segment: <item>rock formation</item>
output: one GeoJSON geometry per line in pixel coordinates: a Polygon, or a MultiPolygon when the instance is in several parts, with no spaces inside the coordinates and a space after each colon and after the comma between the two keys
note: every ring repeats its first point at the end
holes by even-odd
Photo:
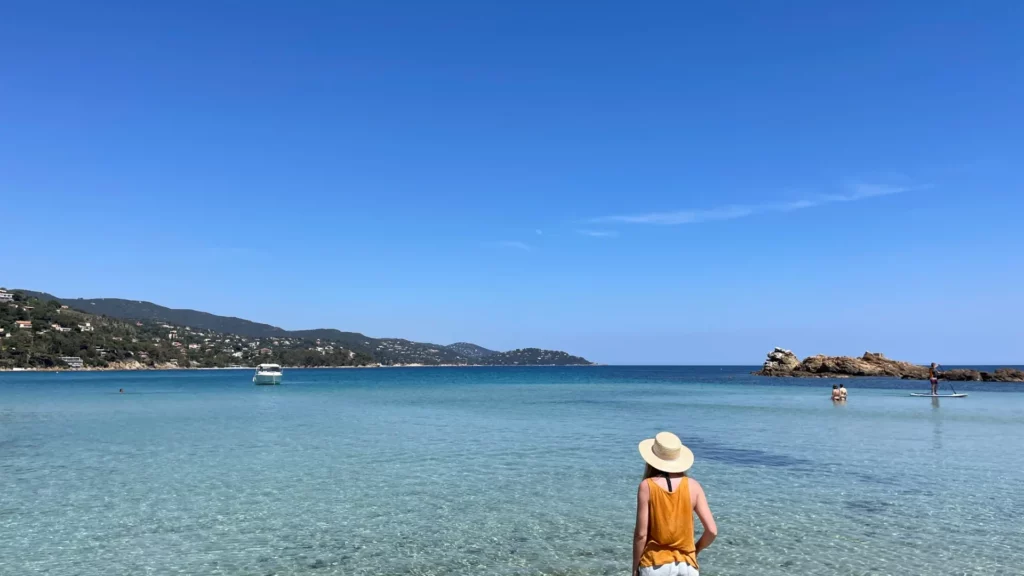
{"type": "MultiPolygon", "coordinates": [[[[801,362],[792,351],[777,347],[768,354],[761,370],[752,373],[756,375],[779,377],[808,377],[831,378],[864,377],[889,377],[906,379],[925,380],[930,376],[928,367],[890,359],[879,353],[865,352],[862,357],[834,356],[817,355],[806,358],[801,362]]],[[[937,373],[941,380],[962,381],[1024,382],[1024,371],[1011,368],[1000,368],[991,373],[968,369],[954,369],[937,373]]]]}
{"type": "Polygon", "coordinates": [[[1008,368],[999,368],[993,372],[979,371],[971,369],[954,369],[947,371],[940,372],[939,378],[952,381],[974,381],[997,382],[1024,382],[1024,372],[1018,369],[1008,368]]]}
{"type": "Polygon", "coordinates": [[[800,363],[799,358],[791,351],[777,346],[773,351],[768,354],[767,358],[762,367],[762,372],[769,373],[773,373],[777,371],[790,371],[796,368],[800,363]]]}

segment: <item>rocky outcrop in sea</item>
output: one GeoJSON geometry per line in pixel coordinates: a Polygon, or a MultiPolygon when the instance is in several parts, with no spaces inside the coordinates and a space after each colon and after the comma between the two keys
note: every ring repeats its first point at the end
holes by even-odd
{"type": "MultiPolygon", "coordinates": [[[[924,380],[929,379],[929,371],[928,367],[890,359],[881,353],[866,352],[860,357],[815,355],[808,357],[801,361],[792,351],[777,347],[768,354],[761,370],[752,373],[756,375],[776,377],[846,378],[851,377],[888,377],[905,379],[924,380]]],[[[1024,382],[1024,371],[1012,368],[999,368],[992,372],[981,371],[970,369],[954,369],[938,372],[939,379],[955,381],[1024,382]]]]}

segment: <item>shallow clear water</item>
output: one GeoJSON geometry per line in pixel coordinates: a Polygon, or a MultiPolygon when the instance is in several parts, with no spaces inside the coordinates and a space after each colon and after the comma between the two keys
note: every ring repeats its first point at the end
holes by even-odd
{"type": "Polygon", "coordinates": [[[907,391],[927,384],[882,380],[851,380],[849,404],[835,407],[828,399],[831,382],[756,379],[743,368],[598,368],[287,370],[281,387],[254,387],[248,371],[122,373],[0,374],[0,574],[366,574],[627,574],[636,488],[642,469],[635,443],[662,429],[675,430],[697,455],[692,475],[704,484],[721,532],[716,544],[701,556],[702,575],[1024,574],[1024,449],[1024,384],[957,384],[967,399],[910,398],[907,391]]]}

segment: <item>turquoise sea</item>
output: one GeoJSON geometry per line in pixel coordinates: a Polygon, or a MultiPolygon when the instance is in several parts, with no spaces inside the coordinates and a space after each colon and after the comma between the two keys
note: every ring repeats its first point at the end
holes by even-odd
{"type": "Polygon", "coordinates": [[[975,575],[1024,574],[1024,384],[954,384],[968,399],[910,398],[907,392],[927,384],[884,380],[848,380],[850,402],[836,407],[828,399],[832,382],[759,379],[748,375],[750,368],[589,367],[585,368],[425,368],[358,370],[288,370],[280,387],[253,387],[249,371],[183,371],[132,373],[0,373],[0,575],[220,574],[225,575],[542,575],[628,575],[636,485],[643,469],[635,444],[662,429],[676,431],[697,455],[692,475],[703,483],[719,525],[720,538],[701,558],[703,575],[975,575]]]}

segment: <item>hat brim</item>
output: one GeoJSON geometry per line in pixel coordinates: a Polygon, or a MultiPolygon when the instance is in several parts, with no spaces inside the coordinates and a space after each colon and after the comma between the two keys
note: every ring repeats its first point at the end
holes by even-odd
{"type": "Polygon", "coordinates": [[[647,439],[639,443],[639,451],[644,461],[659,471],[670,473],[680,473],[685,472],[692,467],[694,460],[694,456],[691,450],[684,445],[681,448],[680,454],[678,458],[673,460],[665,460],[655,455],[653,451],[655,439],[647,439]]]}

